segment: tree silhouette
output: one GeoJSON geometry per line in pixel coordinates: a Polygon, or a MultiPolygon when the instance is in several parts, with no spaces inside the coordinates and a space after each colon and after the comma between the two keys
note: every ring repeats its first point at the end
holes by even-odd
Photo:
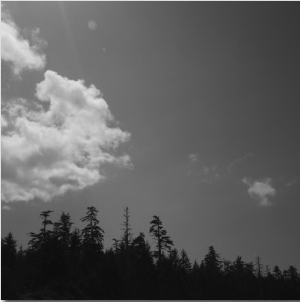
{"type": "Polygon", "coordinates": [[[261,260],[259,256],[257,256],[255,260],[256,269],[257,277],[260,278],[262,277],[263,271],[263,266],[261,262],[261,260]]]}
{"type": "Polygon", "coordinates": [[[30,246],[32,250],[36,251],[40,249],[42,246],[46,244],[46,243],[51,237],[52,232],[49,230],[47,230],[47,226],[53,224],[51,220],[48,219],[48,218],[53,211],[49,210],[47,211],[43,211],[40,215],[41,218],[43,219],[42,224],[42,228],[41,228],[39,233],[30,232],[29,234],[31,238],[31,240],[29,242],[29,246],[30,246]]]}
{"type": "Polygon", "coordinates": [[[65,249],[69,248],[71,235],[70,231],[73,223],[69,220],[71,220],[69,213],[65,214],[64,211],[61,215],[60,219],[59,221],[54,223],[54,228],[53,232],[55,237],[58,241],[65,249]]]}
{"type": "Polygon", "coordinates": [[[192,267],[191,263],[186,251],[183,249],[182,248],[180,255],[179,264],[186,272],[190,272],[190,271],[192,267]]]}
{"type": "Polygon", "coordinates": [[[150,222],[151,226],[149,231],[156,241],[156,247],[157,249],[154,253],[154,257],[158,259],[158,263],[160,263],[162,258],[164,250],[169,252],[171,250],[171,246],[173,246],[173,242],[167,234],[167,231],[163,228],[162,223],[159,217],[154,215],[153,217],[154,219],[150,222]]]}
{"type": "Polygon", "coordinates": [[[122,227],[123,233],[123,235],[121,239],[121,242],[124,243],[125,247],[125,250],[128,250],[130,244],[132,239],[132,235],[131,230],[132,230],[130,226],[130,215],[128,207],[126,207],[124,211],[123,218],[124,216],[123,229],[122,227]]]}
{"type": "Polygon", "coordinates": [[[215,272],[220,270],[220,258],[219,254],[217,254],[213,246],[209,246],[209,251],[205,256],[203,263],[204,267],[208,270],[215,272]]]}
{"type": "Polygon", "coordinates": [[[155,239],[155,251],[151,253],[151,247],[145,239],[145,234],[141,232],[135,238],[131,238],[131,232],[128,207],[125,211],[124,232],[121,238],[122,243],[115,242],[114,246],[103,252],[103,231],[99,224],[97,217],[98,210],[94,207],[88,207],[86,215],[81,220],[87,224],[82,231],[77,228],[71,231],[72,223],[69,214],[62,213],[58,221],[53,223],[53,231],[49,227],[53,222],[49,218],[51,211],[41,212],[42,226],[38,233],[30,233],[29,248],[17,250],[17,243],[11,232],[1,240],[2,255],[1,264],[1,270],[2,298],[10,300],[60,300],[143,299],[147,300],[160,299],[202,300],[213,299],[238,300],[242,299],[285,300],[295,300],[300,299],[300,276],[295,266],[290,266],[285,270],[281,271],[279,267],[275,266],[273,272],[264,267],[259,257],[255,258],[255,266],[252,262],[246,263],[240,255],[232,262],[221,258],[212,245],[199,266],[196,260],[192,266],[187,253],[183,248],[179,253],[165,230],[158,216],[154,216],[151,222],[150,233],[155,239]]]}
{"type": "Polygon", "coordinates": [[[87,226],[82,230],[82,234],[83,240],[82,242],[84,250],[90,252],[103,252],[103,248],[104,230],[97,224],[99,224],[99,220],[97,218],[97,213],[99,212],[95,207],[91,206],[92,207],[87,207],[87,213],[85,217],[81,218],[81,221],[86,222],[87,222],[87,226]]]}
{"type": "Polygon", "coordinates": [[[16,250],[17,244],[17,243],[13,236],[11,232],[9,232],[7,236],[2,239],[1,240],[1,245],[2,261],[2,265],[11,266],[15,263],[17,254],[17,248],[16,250]],[[5,259],[5,262],[2,260],[5,259]]]}

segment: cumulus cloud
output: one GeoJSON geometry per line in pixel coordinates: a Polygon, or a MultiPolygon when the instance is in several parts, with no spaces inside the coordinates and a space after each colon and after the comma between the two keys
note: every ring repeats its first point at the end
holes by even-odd
{"type": "Polygon", "coordinates": [[[23,99],[13,100],[4,104],[2,112],[3,117],[2,128],[2,200],[7,202],[19,200],[27,201],[37,197],[47,202],[55,197],[63,194],[69,190],[80,190],[105,179],[104,168],[106,164],[115,164],[120,166],[131,167],[130,156],[118,154],[117,150],[119,145],[129,140],[130,134],[118,128],[105,100],[101,96],[100,91],[94,86],[86,87],[83,80],[74,81],[59,75],[55,72],[47,70],[44,75],[44,80],[37,85],[36,90],[37,101],[28,101],[23,99]]]}
{"type": "Polygon", "coordinates": [[[241,181],[244,183],[248,186],[248,194],[253,198],[257,200],[258,200],[260,206],[269,206],[272,204],[270,200],[271,197],[275,196],[276,192],[276,191],[272,186],[272,181],[270,178],[266,178],[261,180],[255,180],[255,181],[248,178],[245,178],[241,181]]]}
{"type": "Polygon", "coordinates": [[[33,44],[31,46],[28,40],[21,37],[20,31],[16,24],[12,21],[10,17],[7,13],[3,12],[1,17],[1,59],[6,62],[12,65],[12,69],[14,74],[18,75],[22,70],[27,69],[42,69],[45,65],[46,61],[45,59],[45,55],[40,52],[41,45],[44,45],[45,42],[41,40],[38,36],[39,31],[40,30],[36,29],[32,31],[33,44]]]}

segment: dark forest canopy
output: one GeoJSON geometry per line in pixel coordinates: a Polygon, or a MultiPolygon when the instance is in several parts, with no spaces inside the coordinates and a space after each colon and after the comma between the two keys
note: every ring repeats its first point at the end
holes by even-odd
{"type": "Polygon", "coordinates": [[[52,211],[44,211],[39,215],[42,219],[40,230],[36,233],[30,232],[27,250],[17,249],[17,243],[11,232],[1,240],[2,258],[2,299],[129,299],[300,299],[300,276],[294,266],[282,271],[277,265],[272,269],[262,264],[261,260],[258,256],[254,262],[246,263],[240,255],[232,262],[222,258],[212,245],[208,248],[208,252],[200,263],[191,262],[185,250],[178,251],[166,231],[160,218],[154,214],[149,231],[153,238],[155,245],[153,250],[145,238],[145,234],[141,232],[135,237],[130,225],[130,214],[127,207],[124,212],[123,233],[120,239],[115,239],[110,249],[104,250],[103,242],[105,234],[98,219],[98,210],[92,206],[87,208],[87,214],[80,219],[86,224],[82,230],[74,227],[69,214],[62,213],[58,222],[52,222],[50,217],[52,211]]]}

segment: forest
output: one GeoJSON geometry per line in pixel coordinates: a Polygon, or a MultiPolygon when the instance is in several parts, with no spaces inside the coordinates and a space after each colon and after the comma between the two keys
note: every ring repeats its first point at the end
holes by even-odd
{"type": "Polygon", "coordinates": [[[58,300],[143,299],[151,300],[156,299],[188,300],[211,299],[266,299],[275,300],[300,299],[300,276],[295,267],[291,265],[287,270],[282,270],[276,265],[273,269],[263,265],[259,256],[253,262],[246,263],[240,255],[233,261],[222,259],[213,246],[208,247],[207,253],[200,263],[190,260],[185,250],[178,251],[164,227],[160,217],[154,215],[149,224],[149,232],[155,243],[152,248],[145,238],[145,234],[141,232],[135,237],[131,227],[129,208],[125,208],[123,218],[121,238],[114,239],[111,248],[104,249],[104,231],[98,218],[98,210],[91,205],[81,220],[86,226],[81,230],[73,226],[70,215],[63,212],[57,222],[51,222],[51,210],[40,213],[41,227],[37,233],[30,232],[28,246],[25,250],[19,247],[11,232],[1,239],[1,248],[2,300],[43,300],[58,300]]]}

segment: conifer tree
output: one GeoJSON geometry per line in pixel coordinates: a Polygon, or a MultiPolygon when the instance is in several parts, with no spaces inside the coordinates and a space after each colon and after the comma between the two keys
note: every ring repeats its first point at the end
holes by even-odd
{"type": "Polygon", "coordinates": [[[241,256],[237,256],[236,260],[233,262],[233,266],[232,267],[234,271],[234,273],[238,276],[239,276],[244,272],[244,268],[245,264],[244,261],[243,261],[241,256]]]}
{"type": "Polygon", "coordinates": [[[164,255],[164,251],[168,251],[168,253],[171,249],[171,246],[173,246],[173,242],[167,234],[167,231],[163,228],[162,223],[159,217],[154,215],[153,217],[154,219],[150,222],[151,226],[149,231],[156,241],[156,246],[157,250],[154,253],[154,257],[158,259],[159,264],[161,260],[163,255],[164,255]]]}
{"type": "Polygon", "coordinates": [[[75,228],[71,234],[70,237],[70,251],[73,253],[79,253],[81,248],[81,237],[80,230],[77,228],[75,228]]]}
{"type": "Polygon", "coordinates": [[[3,265],[10,265],[14,264],[17,255],[17,251],[16,246],[17,248],[17,243],[13,236],[11,232],[9,232],[7,236],[2,239],[1,240],[1,247],[2,257],[0,258],[5,259],[4,263],[2,260],[2,264],[3,265]]]}
{"type": "Polygon", "coordinates": [[[187,272],[189,272],[191,270],[192,266],[189,258],[185,250],[183,249],[182,249],[180,254],[180,258],[179,262],[181,267],[187,272]]]}
{"type": "Polygon", "coordinates": [[[47,226],[53,224],[51,220],[48,219],[49,216],[52,211],[48,210],[49,211],[43,211],[40,215],[41,218],[43,219],[42,224],[42,228],[40,229],[40,233],[38,233],[30,232],[29,234],[31,238],[30,242],[29,240],[29,245],[32,250],[36,251],[40,249],[51,237],[52,233],[50,230],[47,230],[47,226]]]}
{"type": "Polygon", "coordinates": [[[203,262],[204,268],[210,271],[215,272],[220,270],[220,258],[218,252],[217,254],[213,246],[209,246],[209,251],[205,257],[203,262]]]}
{"type": "Polygon", "coordinates": [[[69,247],[71,235],[70,231],[73,223],[69,220],[71,220],[69,213],[65,214],[64,211],[61,216],[59,221],[54,223],[54,235],[55,237],[62,246],[66,249],[69,247]]]}
{"type": "Polygon", "coordinates": [[[255,260],[256,268],[257,277],[260,278],[262,277],[263,270],[263,266],[261,262],[261,260],[259,256],[257,256],[255,260]]]}
{"type": "Polygon", "coordinates": [[[279,267],[277,266],[279,265],[275,265],[274,269],[273,270],[273,276],[274,276],[276,280],[280,280],[282,277],[282,273],[279,267]]]}
{"type": "Polygon", "coordinates": [[[81,218],[81,221],[86,222],[87,222],[87,226],[82,230],[82,235],[83,239],[82,243],[84,248],[86,251],[103,252],[103,248],[104,230],[97,224],[99,224],[99,220],[97,218],[97,213],[99,212],[95,207],[91,206],[92,207],[87,207],[87,213],[85,217],[81,218]]]}
{"type": "Polygon", "coordinates": [[[123,226],[122,230],[124,231],[123,235],[121,239],[121,241],[124,245],[125,246],[125,250],[128,250],[130,244],[132,240],[132,235],[131,230],[132,230],[130,226],[130,215],[128,207],[126,207],[124,211],[123,217],[125,218],[123,225],[123,226]]]}

